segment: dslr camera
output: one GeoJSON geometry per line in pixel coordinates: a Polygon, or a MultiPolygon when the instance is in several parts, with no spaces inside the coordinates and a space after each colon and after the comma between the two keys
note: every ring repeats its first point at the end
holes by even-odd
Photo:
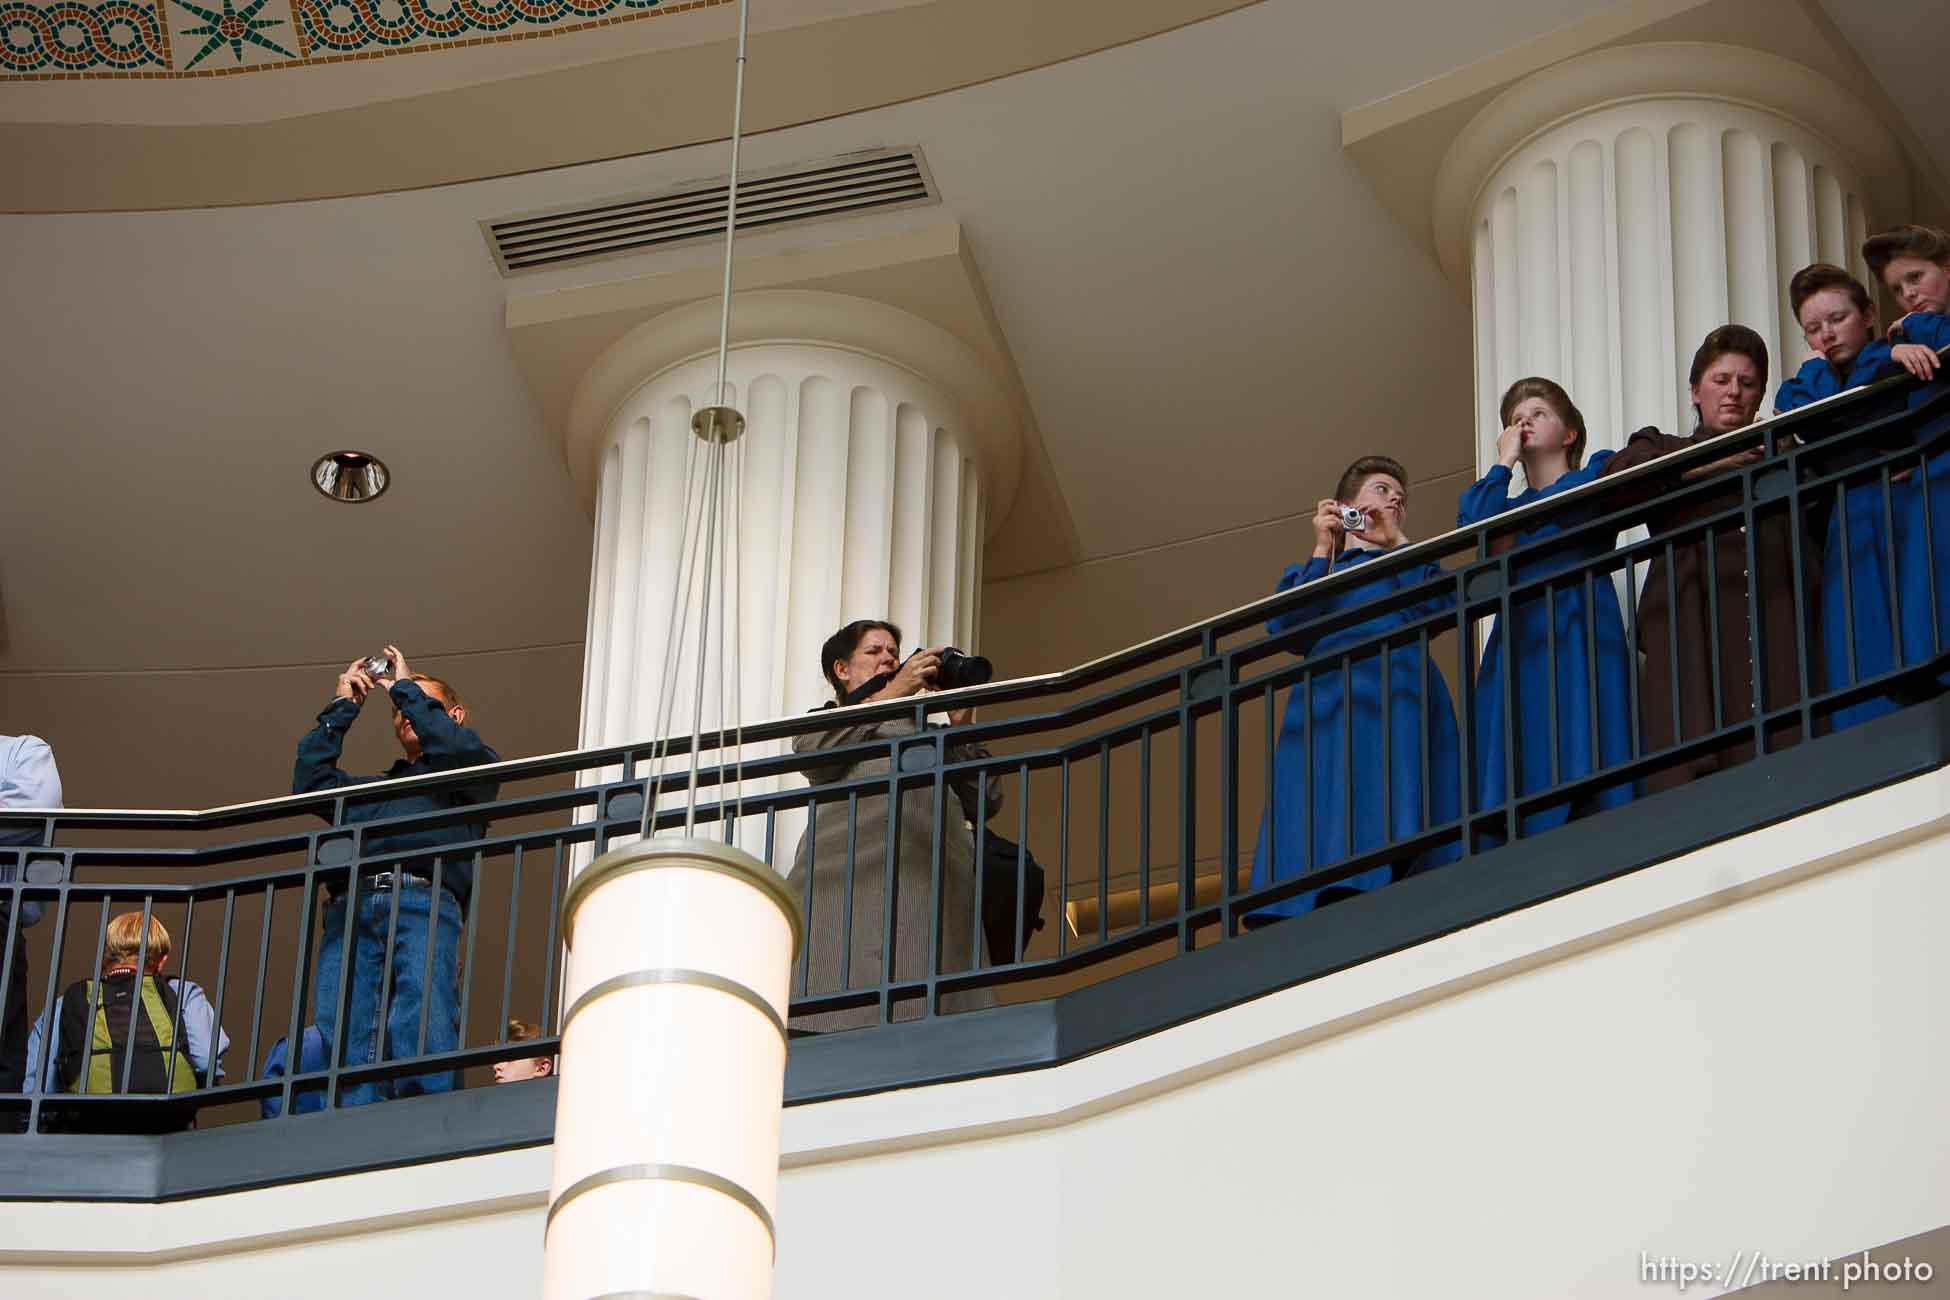
{"type": "Polygon", "coordinates": [[[981,656],[969,655],[954,647],[944,647],[939,656],[939,666],[934,685],[942,691],[984,684],[993,678],[993,667],[989,660],[981,656]]]}

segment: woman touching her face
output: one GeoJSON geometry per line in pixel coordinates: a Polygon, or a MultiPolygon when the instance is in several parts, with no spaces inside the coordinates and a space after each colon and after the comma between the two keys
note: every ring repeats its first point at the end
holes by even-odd
{"type": "MultiPolygon", "coordinates": [[[[1507,717],[1526,742],[1518,746],[1518,794],[1531,794],[1551,785],[1555,747],[1559,782],[1568,782],[1631,759],[1628,653],[1616,593],[1607,579],[1582,587],[1522,587],[1597,558],[1615,548],[1616,534],[1595,535],[1575,531],[1588,512],[1554,515],[1496,543],[1523,548],[1547,538],[1560,539],[1513,562],[1513,629],[1496,626],[1486,643],[1474,699],[1477,811],[1491,808],[1509,798],[1507,717]],[[1506,711],[1505,689],[1514,690],[1506,711]]],[[[1501,400],[1497,463],[1461,496],[1457,523],[1464,528],[1589,482],[1602,474],[1613,453],[1607,450],[1584,457],[1587,432],[1583,416],[1561,385],[1536,376],[1514,383],[1501,400]],[[1513,469],[1521,463],[1528,486],[1511,496],[1513,469]]],[[[1635,796],[1633,783],[1625,780],[1577,801],[1534,810],[1523,817],[1521,832],[1526,835],[1561,824],[1571,816],[1621,805],[1635,796]]]]}

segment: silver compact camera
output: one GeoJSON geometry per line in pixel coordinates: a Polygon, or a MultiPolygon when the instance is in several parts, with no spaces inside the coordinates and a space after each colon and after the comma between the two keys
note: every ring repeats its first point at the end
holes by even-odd
{"type": "Polygon", "coordinates": [[[386,654],[381,653],[363,658],[359,664],[359,668],[375,680],[383,680],[392,673],[392,662],[386,654]]]}
{"type": "Polygon", "coordinates": [[[1356,506],[1340,505],[1338,509],[1339,517],[1344,529],[1351,532],[1365,531],[1369,527],[1370,521],[1366,512],[1356,506]]]}

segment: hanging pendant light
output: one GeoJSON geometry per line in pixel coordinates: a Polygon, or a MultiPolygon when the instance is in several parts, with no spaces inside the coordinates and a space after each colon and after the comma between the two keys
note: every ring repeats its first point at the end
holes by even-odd
{"type": "Polygon", "coordinates": [[[742,808],[742,711],[737,664],[740,569],[737,542],[746,419],[728,400],[726,378],[749,0],[740,0],[735,100],[715,402],[691,416],[681,555],[646,557],[646,562],[677,562],[681,578],[667,634],[664,681],[657,682],[654,741],[637,842],[605,853],[576,874],[562,905],[561,926],[568,957],[550,1205],[544,1230],[546,1300],[583,1300],[616,1295],[687,1295],[723,1300],[764,1300],[771,1295],[790,971],[805,934],[800,904],[771,867],[732,843],[742,808]],[[715,653],[719,681],[718,826],[697,826],[706,682],[715,653]],[[671,760],[669,733],[677,729],[677,681],[686,667],[694,680],[687,759],[671,760]],[[674,821],[677,804],[663,809],[666,769],[688,765],[682,825],[659,834],[660,813],[674,821]]]}

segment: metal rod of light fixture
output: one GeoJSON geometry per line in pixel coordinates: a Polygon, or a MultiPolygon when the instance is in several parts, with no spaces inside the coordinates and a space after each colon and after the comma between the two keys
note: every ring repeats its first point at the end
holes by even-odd
{"type": "Polygon", "coordinates": [[[733,118],[724,261],[721,298],[721,313],[716,402],[721,408],[725,403],[730,310],[731,305],[733,262],[739,186],[739,163],[742,134],[742,111],[747,53],[749,0],[740,0],[733,118]]]}

